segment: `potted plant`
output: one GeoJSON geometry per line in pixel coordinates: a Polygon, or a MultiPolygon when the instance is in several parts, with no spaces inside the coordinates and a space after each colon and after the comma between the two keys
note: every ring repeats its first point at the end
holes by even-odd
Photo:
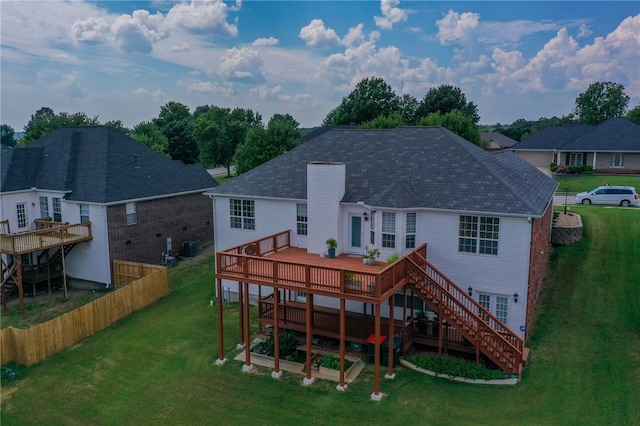
{"type": "Polygon", "coordinates": [[[331,259],[335,258],[335,251],[337,247],[337,243],[336,239],[332,238],[326,239],[326,243],[328,251],[328,257],[331,259]]]}
{"type": "Polygon", "coordinates": [[[363,263],[370,265],[375,265],[377,261],[376,259],[380,257],[380,253],[379,249],[375,248],[374,248],[372,249],[367,250],[367,254],[363,257],[363,263]]]}

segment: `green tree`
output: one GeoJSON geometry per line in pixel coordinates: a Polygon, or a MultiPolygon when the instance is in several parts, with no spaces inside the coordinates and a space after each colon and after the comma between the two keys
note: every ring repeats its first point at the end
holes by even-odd
{"type": "Polygon", "coordinates": [[[2,124],[1,127],[1,144],[7,146],[11,147],[15,146],[17,142],[15,138],[15,133],[14,129],[10,126],[6,124],[2,124]]]}
{"type": "Polygon", "coordinates": [[[420,119],[432,113],[439,112],[444,115],[455,110],[459,111],[470,118],[474,124],[478,124],[480,117],[478,113],[477,106],[472,102],[467,102],[465,95],[460,88],[449,85],[441,85],[441,86],[430,88],[425,96],[419,104],[416,113],[416,117],[420,119]]]}
{"type": "Polygon", "coordinates": [[[391,87],[381,78],[372,77],[363,79],[350,94],[343,98],[339,106],[329,112],[323,121],[323,125],[358,125],[365,122],[370,121],[379,116],[387,116],[394,112],[398,111],[399,99],[391,87]]]}
{"type": "Polygon", "coordinates": [[[408,94],[404,94],[399,100],[399,111],[405,124],[415,124],[418,119],[417,114],[418,108],[420,104],[416,98],[408,94]]]}
{"type": "Polygon", "coordinates": [[[168,156],[168,140],[156,125],[152,122],[143,122],[135,125],[130,135],[135,140],[142,143],[161,154],[168,156]]]}
{"type": "Polygon", "coordinates": [[[483,147],[478,127],[469,116],[459,111],[455,110],[445,114],[438,112],[432,113],[420,120],[418,124],[420,126],[441,126],[453,132],[476,145],[483,147]]]}
{"type": "Polygon", "coordinates": [[[36,112],[31,118],[24,129],[25,136],[21,141],[22,144],[27,145],[52,131],[62,127],[71,126],[91,126],[100,125],[97,117],[89,118],[85,113],[79,112],[72,114],[64,112],[57,114],[50,108],[44,107],[36,112]]]}
{"type": "Polygon", "coordinates": [[[275,114],[270,120],[266,128],[258,125],[251,127],[248,131],[247,136],[244,142],[238,146],[233,160],[236,166],[236,172],[240,174],[244,173],[296,147],[299,143],[300,135],[298,128],[299,124],[291,115],[287,114],[283,115],[279,114],[275,114]]]}
{"type": "Polygon", "coordinates": [[[118,130],[127,135],[130,135],[131,131],[131,130],[125,127],[121,120],[111,120],[104,123],[104,126],[111,127],[118,130]]]}
{"type": "Polygon", "coordinates": [[[625,117],[626,118],[631,121],[639,125],[640,125],[640,104],[639,104],[628,112],[625,117]]]}
{"type": "Polygon", "coordinates": [[[173,101],[171,101],[162,106],[158,117],[151,120],[160,130],[167,139],[168,143],[167,152],[172,159],[181,161],[186,164],[191,164],[196,163],[199,157],[199,153],[198,146],[193,133],[194,127],[192,116],[188,107],[183,104],[173,101]]]}
{"type": "Polygon", "coordinates": [[[387,116],[380,116],[370,121],[366,122],[361,125],[361,128],[366,129],[386,129],[395,128],[406,124],[402,116],[399,112],[395,112],[387,116]]]}
{"type": "Polygon", "coordinates": [[[579,120],[588,124],[596,125],[605,121],[610,118],[624,116],[630,99],[625,93],[623,85],[611,82],[597,82],[590,85],[585,92],[580,94],[576,99],[575,104],[575,112],[579,120]]]}

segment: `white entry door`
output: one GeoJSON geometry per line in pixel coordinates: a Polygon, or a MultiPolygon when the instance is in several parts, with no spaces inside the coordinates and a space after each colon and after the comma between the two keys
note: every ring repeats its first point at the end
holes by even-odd
{"type": "Polygon", "coordinates": [[[364,246],[363,241],[364,241],[363,218],[361,215],[351,215],[350,218],[349,248],[349,253],[356,254],[364,254],[364,246]]]}

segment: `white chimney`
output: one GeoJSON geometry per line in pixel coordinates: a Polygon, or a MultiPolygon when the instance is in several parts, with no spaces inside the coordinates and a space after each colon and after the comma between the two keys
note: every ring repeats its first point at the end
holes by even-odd
{"type": "Polygon", "coordinates": [[[346,168],[344,163],[328,162],[312,162],[307,164],[307,203],[308,225],[308,236],[307,249],[309,253],[321,254],[327,252],[326,239],[335,238],[339,244],[335,254],[341,253],[344,246],[341,240],[342,235],[340,202],[345,195],[346,168]]]}

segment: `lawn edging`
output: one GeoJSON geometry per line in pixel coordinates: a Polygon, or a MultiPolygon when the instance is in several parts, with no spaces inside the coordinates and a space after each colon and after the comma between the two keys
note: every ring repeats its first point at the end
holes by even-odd
{"type": "Polygon", "coordinates": [[[414,364],[401,357],[400,360],[400,364],[405,367],[420,373],[434,377],[447,379],[453,381],[472,384],[491,385],[498,385],[502,386],[507,385],[515,385],[519,382],[517,377],[502,379],[488,380],[474,379],[470,379],[438,373],[418,367],[414,364]]]}

